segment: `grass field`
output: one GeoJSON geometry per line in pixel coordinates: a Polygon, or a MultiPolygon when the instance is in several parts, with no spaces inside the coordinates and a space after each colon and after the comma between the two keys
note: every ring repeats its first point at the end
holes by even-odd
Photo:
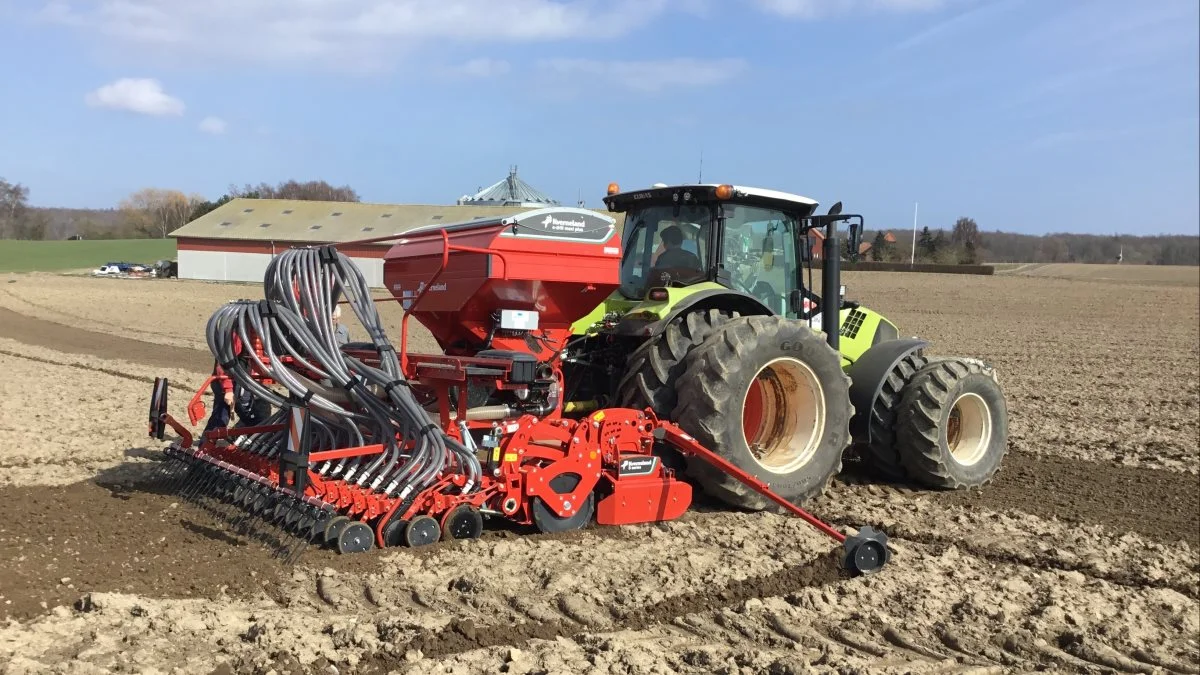
{"type": "Polygon", "coordinates": [[[0,240],[0,272],[64,271],[71,270],[94,269],[108,262],[129,262],[151,264],[157,260],[174,258],[176,251],[175,239],[148,239],[142,240],[29,241],[0,240]]]}

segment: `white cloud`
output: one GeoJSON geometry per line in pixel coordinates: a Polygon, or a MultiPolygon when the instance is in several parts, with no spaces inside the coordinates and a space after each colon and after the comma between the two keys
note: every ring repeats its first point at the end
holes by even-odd
{"type": "Polygon", "coordinates": [[[183,114],[185,107],[182,101],[165,93],[160,83],[156,79],[122,78],[87,94],[85,98],[86,103],[92,107],[126,111],[153,116],[178,116],[183,114]]]}
{"type": "Polygon", "coordinates": [[[913,12],[922,12],[940,9],[958,0],[753,0],[754,4],[762,11],[788,18],[812,20],[855,13],[890,12],[898,13],[913,12]]]}
{"type": "Polygon", "coordinates": [[[208,0],[202,3],[173,0],[55,0],[44,5],[38,17],[45,22],[72,27],[80,33],[100,37],[105,44],[128,56],[139,57],[151,54],[159,58],[186,61],[202,58],[328,66],[357,69],[394,60],[415,48],[452,41],[472,44],[571,41],[597,41],[619,37],[647,24],[682,0],[455,0],[208,0]]]}
{"type": "Polygon", "coordinates": [[[223,135],[227,130],[227,125],[226,121],[218,117],[209,116],[203,119],[198,126],[199,130],[205,133],[213,135],[223,135]]]}
{"type": "Polygon", "coordinates": [[[746,70],[747,64],[743,59],[728,59],[706,60],[687,58],[678,58],[650,61],[604,61],[581,59],[552,59],[538,62],[539,69],[548,74],[562,78],[587,79],[617,86],[635,91],[652,93],[674,88],[700,88],[720,84],[732,79],[746,70]]]}

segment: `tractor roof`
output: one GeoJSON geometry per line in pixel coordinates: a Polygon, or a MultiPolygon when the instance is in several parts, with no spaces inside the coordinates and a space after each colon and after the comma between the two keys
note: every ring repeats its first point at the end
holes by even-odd
{"type": "Polygon", "coordinates": [[[763,188],[734,185],[708,184],[689,184],[671,185],[657,184],[647,189],[621,192],[614,183],[604,200],[610,211],[626,211],[638,204],[646,202],[673,201],[673,195],[681,192],[691,192],[691,198],[700,201],[708,201],[718,199],[728,199],[735,202],[771,205],[785,208],[790,204],[792,208],[806,214],[813,212],[818,204],[816,200],[796,194],[763,188]],[[717,195],[719,188],[732,189],[732,194],[727,197],[717,195]]]}

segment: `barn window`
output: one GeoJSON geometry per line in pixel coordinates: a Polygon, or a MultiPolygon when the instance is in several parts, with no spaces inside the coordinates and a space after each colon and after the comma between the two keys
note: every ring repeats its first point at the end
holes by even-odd
{"type": "Polygon", "coordinates": [[[219,224],[220,227],[228,227],[232,225],[232,222],[228,221],[224,221],[219,224]]]}
{"type": "Polygon", "coordinates": [[[245,208],[243,211],[243,213],[249,213],[253,211],[255,209],[251,208],[245,208]]]}
{"type": "Polygon", "coordinates": [[[263,223],[258,227],[262,228],[266,228],[271,226],[271,224],[269,223],[263,223]]]}
{"type": "Polygon", "coordinates": [[[291,209],[286,209],[281,212],[284,214],[289,214],[293,213],[293,210],[291,209]]]}
{"type": "Polygon", "coordinates": [[[321,229],[322,226],[318,224],[316,225],[314,225],[310,226],[310,230],[316,230],[321,229]]]}
{"type": "Polygon", "coordinates": [[[441,215],[435,215],[430,218],[433,220],[440,220],[444,217],[441,215]]]}
{"type": "Polygon", "coordinates": [[[392,214],[390,213],[383,213],[381,216],[381,218],[388,218],[392,217],[392,214]]]}
{"type": "Polygon", "coordinates": [[[330,215],[337,217],[335,216],[341,216],[342,214],[342,212],[334,212],[330,215]]]}
{"type": "Polygon", "coordinates": [[[374,231],[375,228],[371,226],[367,226],[362,228],[362,232],[369,232],[374,231]]]}

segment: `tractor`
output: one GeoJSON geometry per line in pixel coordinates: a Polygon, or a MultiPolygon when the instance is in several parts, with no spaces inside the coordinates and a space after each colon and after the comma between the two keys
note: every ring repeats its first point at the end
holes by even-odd
{"type": "MultiPolygon", "coordinates": [[[[724,184],[662,185],[622,192],[614,182],[603,199],[609,211],[624,214],[619,288],[572,328],[574,337],[562,356],[567,401],[591,401],[590,405],[645,409],[671,420],[741,469],[765,481],[782,497],[799,504],[819,494],[841,469],[844,452],[851,447],[870,471],[885,479],[944,489],[978,488],[988,482],[999,468],[1007,446],[1007,410],[995,369],[975,358],[928,356],[926,339],[902,337],[897,326],[879,313],[847,298],[840,277],[841,256],[854,260],[863,234],[863,217],[841,213],[841,202],[819,216],[815,200],[786,192],[724,184]],[[839,224],[848,226],[845,254],[839,242],[839,224]],[[820,256],[820,294],[813,283],[813,269],[820,256]],[[813,250],[817,232],[822,248],[813,250]]],[[[760,509],[770,505],[757,493],[707,463],[664,457],[711,495],[739,508],[760,509]]]]}
{"type": "Polygon", "coordinates": [[[167,379],[155,378],[148,417],[148,434],[162,441],[168,427],[179,437],[164,449],[172,484],[216,514],[233,505],[235,528],[246,528],[246,514],[275,525],[300,544],[280,547],[292,561],[308,543],[319,542],[345,553],[482,536],[486,517],[548,532],[673,520],[688,509],[696,487],[737,508],[790,511],[843,545],[845,568],[864,575],[879,571],[889,558],[886,535],[868,526],[843,534],[800,507],[840,472],[846,449],[855,444],[879,473],[936,487],[965,488],[983,485],[998,469],[1007,441],[1005,401],[993,370],[978,359],[925,356],[926,340],[906,339],[884,316],[846,299],[840,279],[839,225],[849,222],[849,251],[856,252],[864,219],[835,207],[818,216],[814,200],[781,192],[724,185],[663,186],[624,193],[612,184],[604,202],[626,218],[619,238],[614,217],[581,208],[552,207],[332,245],[294,247],[277,254],[264,272],[262,298],[231,301],[212,314],[204,334],[217,366],[186,407],[191,427],[201,422],[208,386],[240,389],[266,408],[232,427],[210,426],[197,437],[169,412],[167,379]],[[392,343],[362,271],[338,246],[388,242],[383,282],[404,311],[397,345],[392,343]],[[331,313],[345,303],[370,339],[343,344],[336,339],[331,313]],[[410,317],[425,327],[441,348],[435,354],[408,350],[410,317]],[[814,283],[813,232],[822,232],[820,294],[814,283]]]}

